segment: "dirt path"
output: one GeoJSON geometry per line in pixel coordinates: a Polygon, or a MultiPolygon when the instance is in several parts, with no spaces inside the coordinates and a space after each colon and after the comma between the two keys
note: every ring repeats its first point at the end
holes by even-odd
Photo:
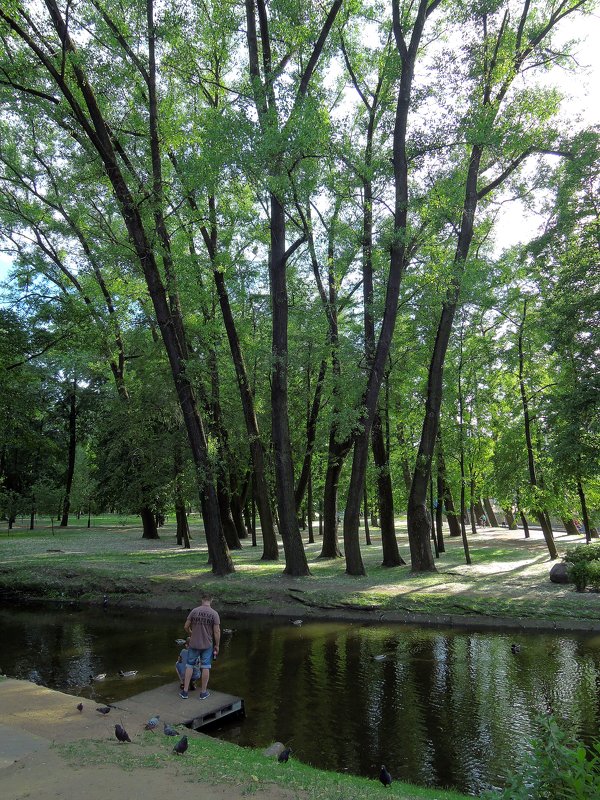
{"type": "MultiPolygon", "coordinates": [[[[63,799],[104,800],[115,798],[158,800],[192,794],[205,800],[240,800],[248,794],[248,786],[217,785],[200,775],[191,773],[184,759],[176,756],[161,762],[161,768],[134,767],[122,768],[110,758],[113,748],[116,759],[120,747],[136,748],[147,756],[157,749],[171,750],[173,740],[156,733],[148,744],[146,736],[140,734],[146,721],[137,714],[124,712],[115,720],[113,713],[105,717],[96,711],[96,703],[83,699],[84,708],[81,714],[76,707],[77,698],[23,681],[3,680],[0,684],[0,794],[4,800],[52,800],[63,799]],[[76,764],[61,746],[84,739],[105,741],[110,749],[106,764],[76,764]],[[133,740],[133,745],[120,745],[114,737],[114,723],[121,720],[133,740]]],[[[256,787],[254,795],[261,800],[289,800],[291,795],[279,787],[256,787]]],[[[190,731],[187,736],[204,738],[202,734],[190,731]]]]}

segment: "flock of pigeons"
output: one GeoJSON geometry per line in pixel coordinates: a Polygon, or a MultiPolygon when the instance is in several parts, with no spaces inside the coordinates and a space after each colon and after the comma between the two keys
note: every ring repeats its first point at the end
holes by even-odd
{"type": "MultiPolygon", "coordinates": [[[[131,739],[128,733],[125,729],[122,724],[116,723],[114,730],[115,736],[120,743],[131,743],[131,739]]],[[[173,752],[179,755],[183,755],[188,748],[188,737],[185,735],[174,745],[173,752]]],[[[146,723],[144,727],[145,730],[154,731],[159,725],[161,716],[157,715],[150,718],[146,723]]],[[[163,724],[163,731],[166,736],[179,736],[180,732],[175,727],[165,722],[163,724]]],[[[110,713],[115,706],[108,705],[96,707],[96,711],[105,716],[110,713]]],[[[81,714],[84,708],[83,703],[79,702],[76,707],[81,714]]]]}

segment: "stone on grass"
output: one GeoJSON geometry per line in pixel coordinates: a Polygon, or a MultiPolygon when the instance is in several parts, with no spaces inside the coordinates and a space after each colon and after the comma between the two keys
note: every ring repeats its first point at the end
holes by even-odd
{"type": "Polygon", "coordinates": [[[567,563],[562,562],[554,565],[550,571],[550,581],[555,583],[562,584],[566,584],[571,582],[569,575],[569,571],[567,563]]]}

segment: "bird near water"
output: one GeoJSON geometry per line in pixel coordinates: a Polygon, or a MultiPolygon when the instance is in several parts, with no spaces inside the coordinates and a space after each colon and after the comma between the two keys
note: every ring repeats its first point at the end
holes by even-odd
{"type": "Polygon", "coordinates": [[[175,643],[180,646],[186,644],[186,640],[184,639],[179,638],[175,640],[175,643]]]}
{"type": "Polygon", "coordinates": [[[278,758],[278,762],[281,763],[287,763],[292,752],[291,748],[287,747],[279,753],[278,758]]]}
{"type": "Polygon", "coordinates": [[[138,670],[131,670],[127,671],[119,670],[118,674],[119,674],[120,677],[128,678],[126,677],[133,677],[138,674],[138,670]]]}
{"type": "Polygon", "coordinates": [[[188,739],[185,734],[174,747],[173,752],[179,755],[183,755],[188,748],[188,739]]]}
{"type": "Polygon", "coordinates": [[[517,654],[520,653],[521,649],[521,646],[515,643],[514,643],[512,644],[511,645],[511,651],[513,654],[517,654]]]}
{"type": "Polygon", "coordinates": [[[303,620],[299,619],[295,619],[297,620],[291,620],[291,623],[296,626],[300,626],[303,624],[303,620]]]}
{"type": "Polygon", "coordinates": [[[110,706],[104,706],[102,707],[97,707],[96,710],[100,713],[104,715],[105,715],[109,714],[111,710],[110,706]]]}
{"type": "Polygon", "coordinates": [[[161,716],[157,715],[150,718],[145,725],[145,730],[155,730],[159,723],[160,717],[161,716]]]}
{"type": "Polygon", "coordinates": [[[101,673],[97,675],[96,676],[90,675],[90,682],[102,681],[106,679],[107,675],[107,673],[101,673]]]}
{"type": "Polygon", "coordinates": [[[127,732],[124,727],[117,723],[115,726],[115,735],[121,744],[122,743],[127,742],[131,743],[131,740],[127,732]]]}
{"type": "Polygon", "coordinates": [[[380,770],[379,779],[385,788],[388,788],[392,782],[392,778],[390,774],[385,765],[382,765],[380,770]]]}

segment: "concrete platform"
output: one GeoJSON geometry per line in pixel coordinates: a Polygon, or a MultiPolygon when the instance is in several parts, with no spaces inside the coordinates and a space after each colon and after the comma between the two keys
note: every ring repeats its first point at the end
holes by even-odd
{"type": "Polygon", "coordinates": [[[138,694],[127,699],[116,702],[115,706],[126,711],[144,714],[147,719],[159,715],[162,729],[163,722],[173,725],[185,725],[197,731],[216,721],[229,716],[244,716],[244,699],[231,695],[211,690],[208,699],[199,700],[199,690],[190,692],[188,701],[180,698],[178,684],[170,683],[161,687],[138,694]]]}

